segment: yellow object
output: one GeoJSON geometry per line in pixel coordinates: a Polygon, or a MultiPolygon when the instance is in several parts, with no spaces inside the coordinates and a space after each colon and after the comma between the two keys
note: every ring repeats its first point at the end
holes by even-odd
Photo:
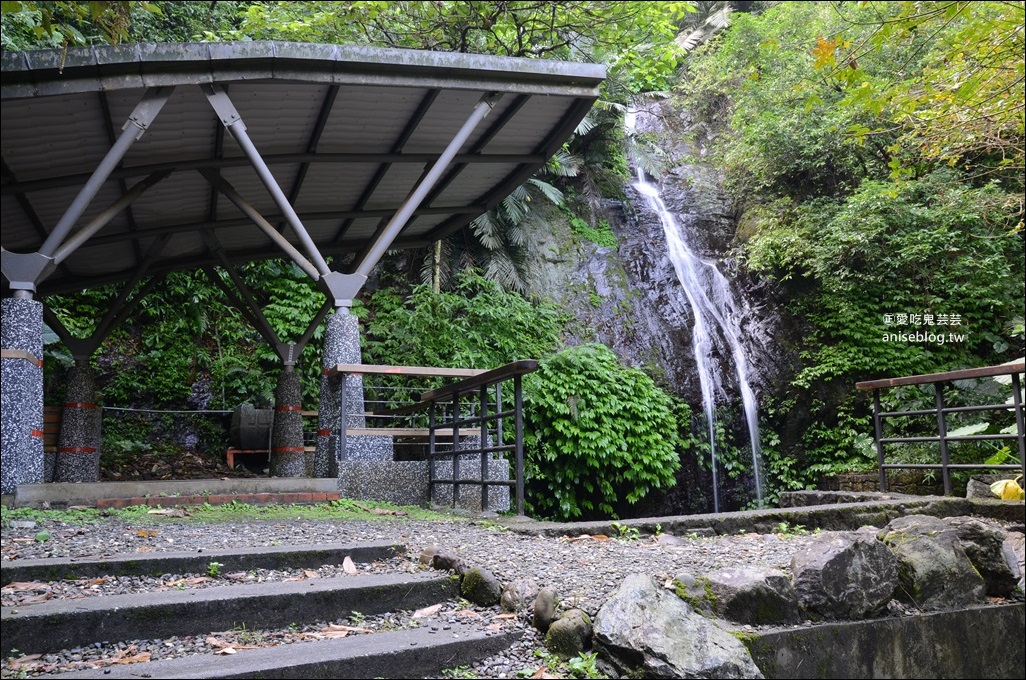
{"type": "Polygon", "coordinates": [[[1022,474],[1011,480],[1000,480],[990,485],[991,491],[998,497],[1003,500],[1026,500],[1026,493],[1020,485],[1018,481],[1022,479],[1022,474]]]}

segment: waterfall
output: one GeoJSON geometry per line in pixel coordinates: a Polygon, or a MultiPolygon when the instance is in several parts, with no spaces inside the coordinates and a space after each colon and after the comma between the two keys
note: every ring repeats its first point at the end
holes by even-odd
{"type": "MultiPolygon", "coordinates": [[[[715,411],[717,395],[723,392],[723,376],[714,354],[718,346],[728,349],[741,397],[750,441],[758,507],[762,507],[763,494],[760,476],[761,450],[758,427],[757,400],[749,382],[748,363],[740,338],[737,310],[738,306],[727,280],[712,261],[698,257],[689,245],[685,231],[664,203],[658,186],[647,178],[637,163],[637,180],[633,186],[644,197],[649,209],[659,216],[667,244],[667,255],[673,265],[691,309],[693,318],[692,343],[709,435],[713,488],[714,512],[719,513],[719,496],[715,428],[715,411]]],[[[630,130],[635,130],[636,112],[631,109],[625,116],[625,126],[630,130]]]]}

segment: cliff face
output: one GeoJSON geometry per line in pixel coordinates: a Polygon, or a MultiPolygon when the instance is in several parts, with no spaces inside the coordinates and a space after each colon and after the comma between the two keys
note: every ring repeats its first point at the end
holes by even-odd
{"type": "MultiPolygon", "coordinates": [[[[608,221],[619,243],[616,248],[602,248],[574,234],[565,217],[554,209],[535,212],[528,230],[532,238],[527,255],[538,267],[531,294],[556,298],[571,312],[576,321],[573,340],[580,342],[595,340],[608,345],[629,365],[646,369],[677,394],[694,404],[701,400],[691,343],[692,313],[685,293],[667,253],[667,243],[660,220],[631,185],[625,188],[626,200],[603,200],[596,210],[592,221],[608,221]]],[[[737,320],[757,391],[774,390],[787,370],[789,343],[780,343],[784,332],[771,292],[744,275],[732,258],[736,228],[734,209],[724,192],[714,167],[686,161],[702,154],[680,142],[688,124],[687,116],[660,102],[652,105],[650,114],[639,117],[639,130],[656,137],[666,156],[666,170],[658,182],[663,201],[687,233],[693,251],[704,259],[713,261],[730,282],[738,302],[737,320]]],[[[718,356],[719,362],[731,362],[730,356],[718,356]]],[[[727,402],[732,396],[727,384],[727,402]]]]}
{"type": "MultiPolygon", "coordinates": [[[[571,344],[598,340],[612,348],[625,364],[643,369],[692,406],[692,430],[701,443],[693,452],[694,460],[684,461],[677,488],[648,510],[663,512],[698,512],[711,510],[706,425],[702,411],[702,395],[692,343],[693,311],[671,260],[662,223],[637,190],[630,185],[624,188],[625,200],[604,200],[593,209],[592,224],[607,221],[617,238],[618,246],[603,248],[576,235],[566,217],[556,209],[539,210],[531,218],[528,256],[537,266],[531,294],[556,298],[574,317],[571,344]]],[[[737,223],[734,207],[723,190],[720,176],[711,164],[701,163],[702,149],[688,147],[683,141],[690,118],[665,102],[656,102],[638,117],[638,131],[656,139],[665,156],[665,170],[656,180],[663,201],[684,232],[694,254],[711,263],[727,278],[734,298],[733,315],[748,366],[749,381],[760,403],[784,390],[793,371],[800,335],[794,322],[779,312],[782,306],[771,288],[746,275],[735,259],[737,223]]],[[[717,400],[717,419],[723,430],[722,454],[751,463],[750,449],[731,352],[719,346],[711,356],[724,378],[717,400]]],[[[736,509],[754,498],[749,475],[721,475],[721,509],[736,509]]]]}

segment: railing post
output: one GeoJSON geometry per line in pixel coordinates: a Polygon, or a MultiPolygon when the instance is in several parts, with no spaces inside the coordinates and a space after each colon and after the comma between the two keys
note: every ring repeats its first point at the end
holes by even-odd
{"type": "Polygon", "coordinates": [[[480,429],[481,467],[481,513],[486,512],[488,508],[489,487],[488,483],[489,463],[488,459],[489,455],[486,444],[488,432],[487,427],[488,394],[487,385],[482,385],[479,390],[480,400],[480,411],[479,415],[481,419],[480,429]]]}
{"type": "Polygon", "coordinates": [[[934,383],[940,448],[942,461],[942,476],[945,495],[952,495],[952,489],[949,466],[949,452],[946,427],[946,420],[944,414],[943,383],[934,383]]]}
{"type": "Polygon", "coordinates": [[[456,508],[458,504],[459,484],[459,458],[458,454],[459,432],[460,406],[459,408],[460,396],[459,390],[453,394],[453,428],[452,451],[452,483],[453,503],[452,507],[456,508]]]}
{"type": "Polygon", "coordinates": [[[437,402],[433,401],[429,402],[428,423],[428,462],[429,484],[429,505],[435,502],[435,466],[436,444],[436,408],[437,402]]]}
{"type": "Polygon", "coordinates": [[[1013,403],[1016,421],[1017,431],[1017,439],[1020,462],[1020,473],[1024,475],[1024,480],[1026,480],[1026,423],[1024,423],[1024,414],[1021,393],[1022,388],[1018,373],[1011,374],[1013,398],[1013,403]]]}
{"type": "Polygon", "coordinates": [[[516,504],[518,516],[524,516],[524,465],[522,409],[523,405],[522,394],[522,376],[518,374],[514,376],[514,395],[515,405],[514,409],[515,425],[515,463],[516,485],[516,504]]]}
{"type": "Polygon", "coordinates": [[[874,428],[879,469],[880,479],[880,488],[881,492],[887,492],[887,480],[886,471],[884,467],[885,459],[883,444],[881,440],[883,436],[882,427],[881,406],[879,393],[879,389],[873,389],[874,407],[874,428]]]}

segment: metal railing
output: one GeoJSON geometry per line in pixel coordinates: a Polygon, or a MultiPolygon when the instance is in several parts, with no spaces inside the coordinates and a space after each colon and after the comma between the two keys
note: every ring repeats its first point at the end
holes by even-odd
{"type": "Polygon", "coordinates": [[[1026,442],[1020,374],[1026,371],[1023,360],[1003,365],[924,375],[909,376],[861,382],[855,384],[858,390],[872,390],[874,403],[874,432],[880,477],[880,491],[887,491],[887,470],[900,469],[912,469],[941,470],[945,495],[952,495],[951,470],[967,469],[982,470],[1018,470],[1026,473],[1026,442]],[[992,377],[1010,375],[1012,386],[1012,403],[965,406],[946,406],[944,398],[944,386],[953,381],[992,377]],[[949,443],[954,442],[1017,440],[1019,464],[951,463],[949,443]],[[980,434],[948,435],[947,418],[948,414],[1013,410],[1016,423],[1016,434],[980,434]],[[896,411],[882,411],[880,390],[902,386],[934,384],[935,407],[931,409],[896,411]],[[939,443],[941,463],[886,463],[884,446],[890,444],[907,444],[912,443],[939,443]],[[884,437],[883,429],[884,419],[910,416],[935,416],[938,435],[901,437],[884,437]]]}
{"type": "MultiPolygon", "coordinates": [[[[522,377],[538,368],[536,360],[521,360],[490,370],[340,364],[327,371],[328,376],[363,375],[365,427],[354,427],[349,423],[345,403],[342,408],[341,447],[345,452],[349,436],[392,435],[394,445],[404,447],[427,446],[422,455],[428,460],[429,487],[432,503],[437,501],[436,490],[442,486],[451,486],[453,507],[461,500],[460,487],[466,485],[481,486],[481,509],[490,507],[489,487],[506,486],[514,493],[516,514],[524,514],[523,410],[522,377]],[[512,479],[492,475],[500,454],[513,453],[512,479]],[[479,475],[465,476],[468,456],[479,456],[479,475]],[[455,382],[423,390],[425,381],[437,382],[456,378],[455,382]],[[438,477],[438,460],[450,462],[445,477],[438,477]],[[504,397],[503,384],[512,382],[512,402],[504,397]]],[[[509,461],[503,460],[501,464],[505,468],[509,461]]],[[[414,451],[407,457],[418,457],[414,451]]]]}

